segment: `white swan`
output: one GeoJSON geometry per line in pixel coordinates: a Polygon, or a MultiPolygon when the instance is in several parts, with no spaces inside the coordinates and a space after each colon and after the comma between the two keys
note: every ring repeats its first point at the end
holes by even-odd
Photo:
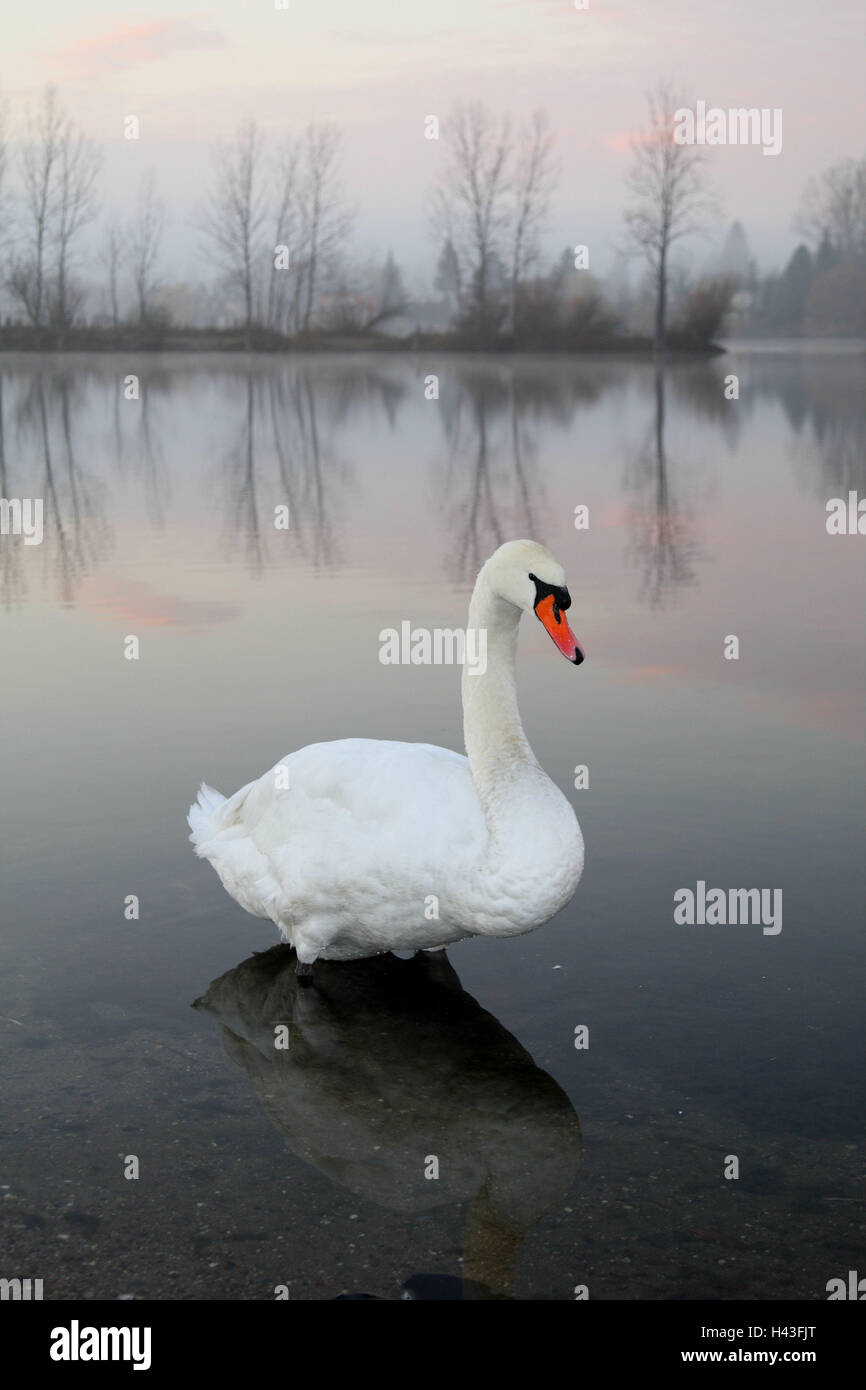
{"type": "Polygon", "coordinates": [[[195,853],[211,862],[228,893],[249,913],[272,920],[297,952],[299,976],[309,977],[314,960],[363,958],[387,950],[436,949],[470,936],[512,936],[531,931],[553,917],[573,896],[583,869],[583,839],[572,807],[536,761],[521,725],[515,689],[516,638],[521,612],[534,610],[562,653],[577,665],[584,656],[562,612],[571,605],[563,569],[545,547],[525,540],[504,543],[480,570],[469,607],[469,628],[487,634],[486,670],[465,665],[461,683],[467,756],[429,744],[350,739],[310,745],[283,758],[274,768],[227,799],[204,784],[188,816],[195,853]]]}

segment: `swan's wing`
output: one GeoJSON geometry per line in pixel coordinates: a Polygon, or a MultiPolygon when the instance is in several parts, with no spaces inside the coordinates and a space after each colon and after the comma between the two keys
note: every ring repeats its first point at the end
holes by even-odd
{"type": "Polygon", "coordinates": [[[247,785],[221,805],[212,817],[218,836],[201,850],[217,869],[226,887],[248,910],[280,921],[342,908],[350,917],[383,910],[383,904],[422,903],[426,894],[443,894],[480,862],[486,840],[486,825],[466,757],[433,745],[352,739],[311,745],[287,756],[256,782],[247,785]]]}

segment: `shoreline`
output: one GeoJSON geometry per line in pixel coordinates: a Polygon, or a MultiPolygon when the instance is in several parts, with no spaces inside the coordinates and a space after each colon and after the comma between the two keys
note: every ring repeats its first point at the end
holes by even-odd
{"type": "Polygon", "coordinates": [[[690,344],[674,339],[661,353],[656,352],[651,339],[634,337],[589,339],[578,345],[481,344],[462,341],[450,334],[419,334],[406,338],[389,338],[378,335],[324,335],[302,339],[288,339],[265,333],[255,335],[251,347],[247,347],[241,334],[231,332],[184,330],[150,335],[134,331],[113,333],[96,330],[70,331],[60,346],[55,335],[18,328],[0,330],[0,352],[64,356],[76,353],[129,354],[133,353],[228,354],[283,356],[348,353],[414,356],[421,352],[443,354],[508,357],[542,356],[571,357],[596,356],[630,357],[648,361],[658,357],[702,360],[723,354],[728,350],[718,343],[690,344]]]}

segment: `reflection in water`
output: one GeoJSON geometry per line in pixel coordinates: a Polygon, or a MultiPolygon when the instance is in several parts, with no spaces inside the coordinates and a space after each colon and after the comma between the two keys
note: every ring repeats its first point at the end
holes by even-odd
{"type": "Polygon", "coordinates": [[[646,441],[633,463],[626,485],[636,496],[629,516],[633,533],[632,555],[641,572],[641,595],[654,607],[661,607],[678,588],[695,583],[693,564],[695,553],[692,519],[674,493],[670,464],[665,451],[665,378],[661,367],[657,365],[654,375],[654,417],[646,441]]]}
{"type": "MultiPolygon", "coordinates": [[[[316,569],[346,564],[349,511],[385,510],[395,481],[376,459],[364,478],[375,495],[361,495],[357,477],[369,462],[367,433],[379,423],[403,432],[409,460],[443,433],[446,447],[435,449],[432,480],[444,534],[442,570],[469,583],[488,554],[510,536],[545,534],[551,514],[574,502],[549,484],[549,457],[560,434],[575,487],[599,461],[599,446],[583,432],[589,411],[603,421],[602,456],[617,449],[625,403],[633,399],[647,416],[646,435],[623,484],[633,498],[631,559],[640,567],[642,595],[655,606],[696,580],[693,514],[683,496],[694,485],[695,459],[682,456],[675,472],[665,449],[666,416],[672,413],[720,434],[732,452],[739,451],[759,403],[780,402],[793,437],[788,441],[801,486],[823,497],[866,489],[866,428],[857,391],[862,366],[852,358],[754,356],[745,365],[740,400],[726,401],[722,383],[733,362],[687,363],[658,368],[628,361],[451,359],[441,366],[441,390],[435,409],[420,407],[418,363],[405,359],[255,359],[237,363],[193,358],[140,364],[141,398],[127,403],[116,363],[89,358],[5,360],[0,376],[0,496],[44,496],[45,546],[52,586],[63,603],[73,600],[82,579],[113,549],[113,527],[106,513],[122,484],[143,490],[150,526],[163,533],[174,513],[189,454],[205,461],[199,488],[218,489],[224,517],[219,549],[227,560],[241,554],[254,574],[293,555],[316,569]],[[274,507],[289,505],[291,536],[274,528],[274,507]]],[[[0,547],[0,597],[6,606],[21,602],[32,587],[33,559],[8,542],[0,547]]]]}
{"type": "MultiPolygon", "coordinates": [[[[519,436],[512,431],[512,451],[510,457],[504,448],[490,447],[495,421],[509,410],[509,392],[499,375],[471,370],[459,378],[453,408],[442,413],[447,445],[442,492],[446,517],[446,530],[453,538],[448,565],[454,574],[466,582],[473,578],[488,555],[511,536],[535,534],[528,519],[530,511],[519,451],[519,436]],[[517,482],[517,515],[520,519],[514,531],[504,526],[503,515],[517,482]]],[[[512,396],[512,420],[517,419],[512,396]]]]}
{"type": "Polygon", "coordinates": [[[613,368],[588,362],[576,374],[546,371],[531,363],[518,366],[463,364],[443,383],[439,413],[446,439],[446,451],[437,483],[447,532],[453,539],[446,561],[447,571],[466,582],[472,581],[485,560],[504,540],[544,533],[541,519],[550,508],[537,461],[540,434],[554,427],[570,428],[576,412],[599,400],[605,391],[621,382],[613,368]]]}
{"type": "Polygon", "coordinates": [[[796,432],[792,453],[800,482],[824,500],[834,496],[846,496],[849,490],[856,490],[861,497],[866,493],[866,414],[863,409],[866,384],[863,358],[857,364],[858,389],[852,392],[850,377],[840,372],[832,359],[819,358],[798,363],[800,378],[794,384],[785,376],[783,402],[790,421],[796,432]]]}
{"type": "Polygon", "coordinates": [[[263,568],[264,556],[257,477],[255,443],[256,430],[255,387],[252,375],[248,375],[245,384],[245,407],[240,420],[236,437],[226,456],[225,463],[229,485],[227,493],[226,522],[223,537],[223,549],[228,556],[232,554],[233,536],[238,532],[245,538],[247,559],[251,569],[256,573],[263,568]]]}
{"type": "MultiPolygon", "coordinates": [[[[0,601],[5,608],[16,606],[23,601],[25,590],[22,572],[21,557],[22,547],[0,538],[0,601]]],[[[4,377],[0,371],[0,498],[9,498],[15,495],[14,489],[10,487],[6,450],[6,429],[4,399],[4,377]]]]}
{"type": "Polygon", "coordinates": [[[310,370],[301,369],[288,378],[284,376],[271,377],[267,384],[270,419],[280,478],[289,507],[295,534],[302,554],[314,568],[340,564],[340,552],[337,539],[336,518],[341,515],[347,494],[351,489],[352,469],[338,454],[330,441],[334,428],[344,423],[350,414],[353,400],[349,392],[340,391],[329,412],[323,443],[319,414],[323,407],[322,395],[317,391],[310,370]]]}
{"type": "Polygon", "coordinates": [[[54,1269],[53,1292],[72,1297],[262,1297],[293,1247],[298,1281],[319,1298],[321,1269],[379,1295],[435,1268],[456,1271],[465,1227],[466,1275],[501,1295],[516,1287],[560,1299],[589,1274],[594,1297],[815,1298],[850,1240],[856,1193],[858,981],[858,756],[862,741],[863,650],[856,607],[864,547],[826,536],[824,501],[864,482],[861,368],[850,356],[810,362],[751,351],[708,365],[667,363],[660,393],[650,363],[441,357],[145,357],[0,355],[0,487],[9,498],[45,497],[46,535],[41,547],[0,536],[1,601],[31,611],[1,611],[4,715],[3,882],[9,902],[0,947],[14,1125],[0,1126],[0,1162],[14,1197],[3,1205],[19,1268],[54,1269]],[[595,866],[587,897],[512,950],[455,955],[466,988],[530,1024],[539,1062],[568,1044],[585,999],[617,1044],[560,1073],[575,1105],[596,1115],[594,1198],[587,1211],[576,1121],[560,1090],[458,985],[442,957],[320,966],[319,987],[298,998],[288,951],[261,957],[213,985],[206,999],[238,1071],[198,1013],[176,1009],[205,987],[201,958],[237,960],[237,913],[187,852],[183,815],[204,767],[231,786],[287,749],[349,733],[461,746],[450,673],[388,672],[377,659],[381,626],[460,618],[451,548],[465,554],[530,529],[563,554],[594,660],[572,683],[536,624],[523,655],[538,760],[569,790],[577,757],[601,769],[587,814],[595,866]],[[768,970],[762,936],[705,934],[687,950],[670,924],[671,885],[709,877],[721,882],[783,884],[790,917],[768,970]],[[694,517],[701,558],[685,547],[697,581],[666,608],[635,602],[645,570],[625,566],[624,543],[648,541],[643,563],[667,575],[670,531],[657,516],[694,517]],[[164,1179],[116,1204],[102,1179],[129,1126],[144,1126],[164,1179]],[[734,1132],[767,1162],[735,1215],[708,1159],[734,1132]],[[118,932],[119,904],[147,878],[153,929],[118,932]],[[222,535],[229,500],[261,539],[262,578],[250,577],[244,528],[222,535]],[[226,1151],[217,1193],[197,1206],[214,1175],[199,1159],[211,1143],[226,1151]],[[734,628],[748,657],[735,670],[722,661],[720,638],[734,628]],[[347,1256],[340,1229],[356,1210],[367,1237],[347,1256]],[[143,661],[127,667],[120,638],[144,632],[143,661]],[[291,1055],[274,1054],[273,1023],[291,1023],[291,1055]],[[593,504],[591,533],[573,532],[573,505],[593,504]],[[145,408],[122,395],[125,373],[139,374],[145,408]],[[270,508],[290,503],[292,531],[275,533],[270,508]],[[45,1181],[62,1143],[66,1187],[45,1181]],[[241,1116],[219,1104],[226,1086],[246,1099],[241,1116]],[[726,372],[740,373],[740,401],[723,400],[726,372]],[[424,401],[425,374],[440,374],[440,401],[424,401]],[[440,1157],[439,1181],[422,1177],[429,1154],[440,1157]],[[88,1225],[67,1224],[68,1192],[88,1225]],[[633,504],[644,529],[626,530],[633,504]]]}
{"type": "MultiPolygon", "coordinates": [[[[167,476],[163,439],[167,431],[154,429],[152,420],[153,408],[151,390],[145,390],[141,396],[137,411],[138,433],[136,456],[136,466],[144,486],[148,515],[152,525],[158,530],[164,530],[170,480],[167,476]]],[[[119,398],[120,393],[115,391],[115,399],[119,398]]]]}
{"type": "MultiPolygon", "coordinates": [[[[47,378],[39,372],[29,376],[14,413],[17,430],[27,439],[27,469],[19,468],[16,480],[5,476],[3,496],[35,496],[44,499],[44,555],[55,579],[56,590],[62,603],[70,603],[82,578],[112,550],[112,530],[105,514],[105,488],[95,475],[81,465],[73,423],[73,413],[85,383],[76,380],[73,372],[61,372],[47,378]]],[[[25,590],[23,582],[13,574],[4,598],[23,597],[25,590]]],[[[20,565],[21,547],[7,545],[2,548],[17,552],[12,566],[20,565]]]]}
{"type": "Polygon", "coordinates": [[[499,1298],[512,1295],[518,1249],[528,1230],[566,1197],[582,1155],[579,1122],[567,1096],[510,1034],[465,991],[444,953],[420,953],[408,961],[388,954],[357,962],[324,963],[313,990],[298,989],[293,950],[279,946],[245,961],[212,983],[197,1005],[219,1020],[227,1055],[247,1072],[268,1116],[293,1152],[347,1190],[400,1213],[419,1213],[453,1203],[466,1203],[464,1275],[499,1298]],[[289,1050],[275,1048],[275,1028],[282,1023],[289,1026],[289,1050]],[[424,1178],[429,1155],[439,1159],[439,1179],[424,1178]]]}
{"type": "MultiPolygon", "coordinates": [[[[346,390],[347,381],[338,373],[333,381],[324,380],[306,366],[275,372],[247,371],[239,383],[242,400],[235,437],[223,459],[226,519],[223,534],[223,553],[231,559],[239,535],[243,541],[247,563],[253,573],[264,570],[285,533],[274,529],[274,507],[288,505],[293,541],[306,561],[315,568],[336,566],[342,562],[337,525],[353,485],[353,470],[336,449],[332,436],[348,419],[375,375],[365,368],[346,390]]],[[[382,381],[381,402],[388,416],[395,408],[395,396],[382,381]]]]}

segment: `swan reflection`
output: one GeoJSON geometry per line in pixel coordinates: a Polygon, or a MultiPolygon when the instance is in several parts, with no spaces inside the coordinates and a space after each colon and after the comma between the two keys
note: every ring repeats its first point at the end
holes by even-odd
{"type": "Polygon", "coordinates": [[[519,1246],[530,1228],[565,1198],[580,1164],[581,1138],[578,1119],[566,1094],[506,1029],[465,991],[444,953],[419,953],[408,961],[389,954],[355,962],[319,962],[315,989],[298,988],[293,950],[279,946],[246,960],[214,982],[195,1004],[217,1020],[228,1056],[247,1072],[265,1111],[294,1153],[346,1189],[400,1214],[421,1213],[453,1203],[465,1203],[464,1297],[511,1297],[519,1246]],[[289,1025],[289,1049],[275,1048],[275,1028],[289,1025]],[[439,1179],[424,1177],[431,1155],[438,1159],[439,1179]]]}

